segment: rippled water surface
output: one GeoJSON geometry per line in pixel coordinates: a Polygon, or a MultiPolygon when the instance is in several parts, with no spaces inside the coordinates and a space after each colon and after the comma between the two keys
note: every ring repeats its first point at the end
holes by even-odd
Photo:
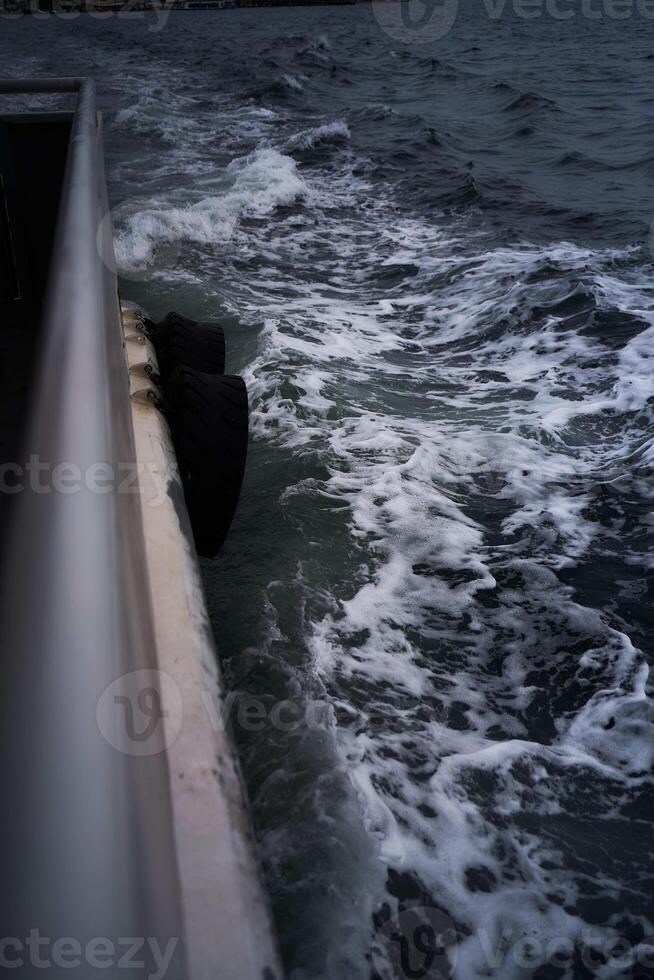
{"type": "Polygon", "coordinates": [[[438,975],[402,972],[391,938],[408,920],[448,915],[453,927],[438,976],[517,978],[654,977],[653,711],[646,691],[652,646],[654,299],[649,231],[654,173],[654,27],[644,19],[574,18],[491,18],[482,6],[468,1],[445,37],[422,44],[383,29],[371,7],[175,13],[157,34],[141,20],[7,22],[0,38],[5,73],[93,74],[99,83],[123,292],[159,316],[172,307],[197,318],[226,318],[230,371],[246,375],[252,403],[252,440],[246,485],[236,523],[222,556],[204,569],[220,652],[232,690],[266,705],[265,720],[236,726],[266,878],[292,980],[343,980],[438,975]]]}

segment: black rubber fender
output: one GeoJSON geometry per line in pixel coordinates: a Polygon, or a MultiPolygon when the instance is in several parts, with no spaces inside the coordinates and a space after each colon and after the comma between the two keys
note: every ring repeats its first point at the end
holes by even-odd
{"type": "Polygon", "coordinates": [[[148,323],[148,333],[156,350],[160,376],[164,382],[170,377],[177,365],[182,365],[210,375],[223,375],[225,370],[225,338],[223,328],[219,323],[211,321],[194,321],[186,318],[177,313],[170,313],[159,323],[148,323]]]}
{"type": "Polygon", "coordinates": [[[173,371],[165,388],[167,412],[197,551],[201,556],[212,557],[217,554],[227,535],[239,500],[247,456],[249,412],[246,385],[241,377],[212,375],[179,364],[173,371]]]}

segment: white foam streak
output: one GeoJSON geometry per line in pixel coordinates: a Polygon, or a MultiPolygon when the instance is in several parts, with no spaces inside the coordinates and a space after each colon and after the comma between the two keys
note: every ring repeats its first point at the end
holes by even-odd
{"type": "MultiPolygon", "coordinates": [[[[475,929],[459,946],[455,977],[525,977],[506,937],[536,936],[541,943],[580,938],[584,920],[573,911],[581,883],[565,870],[567,859],[557,845],[520,821],[554,819],[563,812],[566,780],[637,780],[652,762],[651,705],[644,694],[642,656],[628,638],[607,625],[601,612],[578,605],[554,573],[585,560],[602,529],[592,515],[593,498],[604,479],[627,473],[634,458],[648,457],[641,433],[617,421],[647,409],[654,387],[649,361],[650,327],[634,335],[614,359],[593,335],[581,333],[556,311],[561,295],[541,293],[542,313],[531,313],[532,279],[548,264],[579,281],[598,310],[619,303],[626,314],[654,324],[651,302],[641,289],[621,289],[606,271],[620,255],[560,243],[545,249],[525,245],[497,249],[459,250],[451,231],[399,222],[375,228],[376,242],[362,230],[368,215],[347,234],[343,228],[329,267],[329,297],[299,278],[293,295],[266,302],[271,317],[249,377],[255,397],[253,419],[258,436],[315,456],[328,466],[328,476],[301,491],[349,503],[348,527],[359,561],[348,596],[308,630],[315,668],[336,699],[349,690],[348,722],[338,732],[341,756],[359,795],[366,823],[388,865],[414,873],[456,920],[475,929]],[[576,708],[555,713],[550,745],[530,733],[530,709],[544,695],[537,672],[548,657],[547,670],[578,671],[583,679],[576,708]],[[351,270],[404,268],[419,268],[409,288],[379,297],[363,280],[353,289],[351,270]],[[570,667],[560,636],[594,636],[597,644],[570,667]],[[498,508],[498,517],[474,520],[470,508],[483,513],[484,499],[498,508]],[[485,537],[492,527],[507,544],[490,547],[485,537]],[[520,322],[516,309],[541,318],[539,326],[520,322]],[[470,360],[451,358],[448,351],[460,343],[470,360]],[[282,384],[297,388],[295,398],[279,398],[282,384]],[[396,393],[400,385],[415,389],[411,402],[396,393]],[[470,885],[472,872],[485,876],[487,887],[470,885]],[[413,715],[421,704],[430,705],[418,726],[413,715]],[[434,292],[425,287],[436,275],[442,285],[434,292]],[[498,575],[516,584],[498,590],[498,575]]],[[[284,240],[284,258],[301,257],[303,231],[284,240]]],[[[329,220],[324,196],[322,221],[329,220]]]]}
{"type": "Polygon", "coordinates": [[[299,133],[290,138],[287,144],[288,151],[311,149],[322,144],[336,143],[342,143],[351,139],[351,134],[346,122],[341,119],[299,133]]]}
{"type": "Polygon", "coordinates": [[[116,252],[119,268],[124,271],[148,266],[154,262],[158,247],[176,242],[180,247],[188,242],[204,245],[218,245],[227,241],[232,237],[240,221],[248,217],[264,217],[282,205],[286,205],[309,194],[309,190],[298,173],[293,160],[274,149],[265,146],[244,158],[234,160],[217,180],[216,193],[202,198],[194,203],[176,207],[153,205],[133,211],[118,229],[116,252]]]}
{"type": "MultiPolygon", "coordinates": [[[[629,253],[583,248],[572,243],[492,245],[483,226],[437,218],[408,220],[352,173],[351,151],[330,153],[330,175],[304,178],[288,153],[351,140],[346,123],[336,120],[284,138],[285,154],[266,145],[232,163],[199,200],[143,204],[128,216],[118,239],[122,266],[152,265],[163,242],[215,247],[228,241],[242,260],[257,256],[235,294],[234,314],[263,326],[247,370],[253,437],[306,463],[312,475],[286,487],[281,504],[296,521],[331,503],[335,528],[347,539],[341,562],[343,580],[320,583],[332,600],[304,626],[313,671],[342,713],[333,734],[338,757],[356,792],[365,826],[379,850],[365,907],[380,901],[385,865],[413,876],[463,927],[455,975],[460,980],[489,975],[506,980],[526,976],[505,937],[578,938],[584,920],[576,905],[585,886],[555,829],[567,813],[569,785],[610,787],[617,793],[640,782],[654,760],[643,658],[636,644],[599,609],[586,606],[560,578],[606,547],[607,528],[593,510],[601,493],[652,495],[644,478],[636,485],[632,474],[653,461],[654,448],[643,427],[654,391],[650,357],[654,316],[652,292],[615,271],[629,253]],[[616,353],[601,334],[601,312],[619,309],[634,329],[616,353]],[[588,310],[584,330],[572,313],[588,310]],[[293,212],[280,217],[275,209],[293,204],[293,212]]],[[[631,548],[625,559],[635,567],[653,565],[646,548],[631,548]]],[[[282,862],[291,840],[267,841],[282,862]]],[[[607,789],[607,813],[620,808],[607,789]]],[[[337,964],[323,976],[341,980],[337,964]]]]}

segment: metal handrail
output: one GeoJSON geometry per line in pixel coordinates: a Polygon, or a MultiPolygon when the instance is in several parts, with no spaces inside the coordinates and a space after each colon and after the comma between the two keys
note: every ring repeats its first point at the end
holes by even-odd
{"type": "MultiPolygon", "coordinates": [[[[13,499],[0,588],[0,630],[2,657],[0,764],[4,800],[0,850],[2,903],[0,933],[22,939],[35,929],[52,941],[69,936],[83,945],[98,937],[159,937],[162,950],[170,939],[182,939],[165,754],[140,758],[116,750],[105,740],[96,723],[96,707],[103,692],[121,675],[153,666],[154,637],[138,495],[122,491],[117,476],[135,463],[128,380],[123,348],[115,273],[100,255],[113,255],[94,84],[90,79],[0,80],[0,94],[74,92],[77,99],[43,317],[26,446],[47,480],[59,465],[70,464],[83,475],[75,493],[27,486],[13,499]],[[107,465],[113,469],[114,484],[100,492],[85,476],[107,465]]],[[[182,942],[166,977],[184,979],[182,942]]],[[[125,975],[116,962],[101,974],[118,980],[125,975]]]]}

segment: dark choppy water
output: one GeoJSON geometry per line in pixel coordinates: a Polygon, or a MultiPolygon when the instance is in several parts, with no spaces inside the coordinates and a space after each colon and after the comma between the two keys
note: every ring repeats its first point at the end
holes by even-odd
{"type": "Polygon", "coordinates": [[[448,955],[456,978],[653,977],[653,713],[646,691],[651,650],[654,295],[648,238],[654,176],[654,25],[641,17],[589,19],[572,3],[573,19],[491,17],[469,1],[445,37],[420,45],[382,30],[370,7],[175,14],[161,33],[148,33],[142,21],[2,22],[3,72],[91,73],[99,80],[125,293],[158,315],[173,307],[195,316],[229,315],[230,369],[247,375],[253,404],[253,439],[247,483],[238,519],[223,556],[205,570],[221,653],[233,688],[264,703],[329,704],[334,714],[297,727],[273,721],[237,727],[265,868],[289,970],[295,979],[421,976],[395,964],[394,929],[415,940],[406,909],[429,921],[435,907],[450,916],[458,936],[448,955]]]}

